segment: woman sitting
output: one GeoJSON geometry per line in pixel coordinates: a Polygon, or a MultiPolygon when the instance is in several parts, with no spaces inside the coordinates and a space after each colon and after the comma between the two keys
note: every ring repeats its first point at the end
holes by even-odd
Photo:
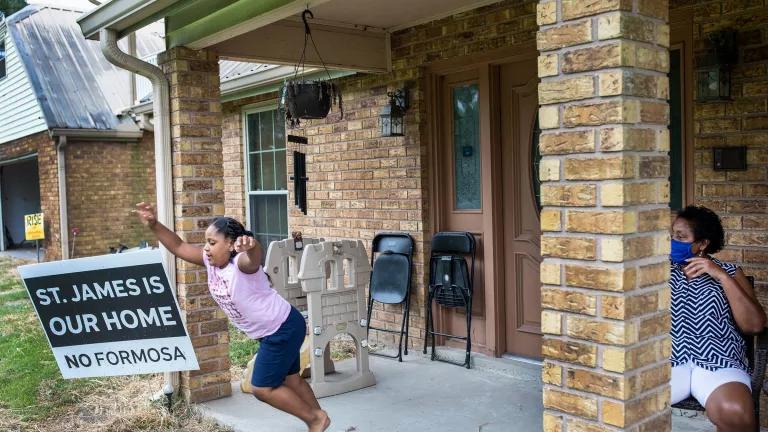
{"type": "Polygon", "coordinates": [[[708,418],[717,426],[719,432],[741,432],[755,430],[755,418],[751,393],[751,380],[748,370],[745,343],[740,333],[759,333],[766,325],[766,316],[756,297],[752,287],[742,270],[733,264],[723,262],[710,256],[722,249],[724,242],[724,231],[719,218],[715,213],[704,207],[689,206],[679,212],[672,226],[670,285],[671,289],[672,341],[672,356],[671,403],[676,403],[692,395],[706,410],[708,418]]]}

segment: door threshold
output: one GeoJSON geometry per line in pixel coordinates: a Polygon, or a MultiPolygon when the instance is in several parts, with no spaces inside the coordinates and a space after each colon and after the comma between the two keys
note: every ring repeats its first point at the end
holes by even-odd
{"type": "Polygon", "coordinates": [[[500,357],[503,359],[516,361],[529,364],[538,366],[542,366],[543,364],[542,360],[521,356],[509,353],[505,353],[500,357]]]}

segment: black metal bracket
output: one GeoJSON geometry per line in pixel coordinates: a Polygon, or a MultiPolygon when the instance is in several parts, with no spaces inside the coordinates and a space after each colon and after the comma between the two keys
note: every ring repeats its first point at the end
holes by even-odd
{"type": "Polygon", "coordinates": [[[289,134],[287,137],[288,142],[299,144],[308,144],[308,139],[305,137],[289,134]]]}

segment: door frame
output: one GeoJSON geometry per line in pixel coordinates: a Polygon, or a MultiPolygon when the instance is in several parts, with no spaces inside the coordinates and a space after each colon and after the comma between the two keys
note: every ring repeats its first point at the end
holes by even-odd
{"type": "MultiPolygon", "coordinates": [[[[2,173],[0,173],[0,251],[5,251],[7,248],[5,233],[3,201],[2,186],[2,173]]],[[[6,160],[0,161],[0,167],[8,166],[14,164],[38,159],[38,152],[34,152],[26,155],[11,158],[6,160]]],[[[39,188],[39,172],[38,174],[38,190],[39,188]]]]}
{"type": "Polygon", "coordinates": [[[682,94],[681,100],[683,112],[682,118],[683,124],[681,128],[683,151],[683,205],[692,205],[695,201],[694,160],[695,156],[693,123],[694,97],[693,81],[694,77],[693,69],[694,31],[693,15],[685,8],[669,11],[670,41],[669,50],[676,49],[681,49],[681,70],[682,94]]]}
{"type": "MultiPolygon", "coordinates": [[[[503,190],[500,178],[502,171],[501,157],[491,157],[501,153],[500,126],[500,110],[489,109],[498,106],[500,86],[494,69],[500,64],[537,58],[539,54],[534,40],[525,43],[463,57],[436,61],[422,68],[422,86],[425,90],[426,125],[423,137],[427,145],[430,210],[428,214],[430,222],[430,236],[439,231],[444,224],[438,200],[445,191],[440,176],[442,171],[439,165],[441,112],[440,97],[440,78],[445,75],[479,68],[478,83],[481,93],[488,95],[488,102],[480,106],[480,124],[481,136],[488,136],[491,151],[483,154],[482,163],[490,168],[490,184],[482,188],[482,202],[490,203],[491,208],[484,216],[483,225],[490,232],[500,232],[503,226],[503,190]]],[[[487,234],[484,240],[484,283],[486,287],[492,287],[485,299],[485,332],[488,346],[484,348],[473,346],[473,351],[499,357],[506,352],[505,267],[505,261],[503,239],[487,234]]],[[[438,310],[435,315],[436,327],[446,326],[446,316],[438,310]]]]}

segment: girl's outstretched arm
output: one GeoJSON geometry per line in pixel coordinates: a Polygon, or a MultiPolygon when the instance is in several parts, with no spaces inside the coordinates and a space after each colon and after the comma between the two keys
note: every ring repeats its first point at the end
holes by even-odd
{"type": "Polygon", "coordinates": [[[244,235],[239,237],[235,240],[234,247],[236,252],[247,252],[239,256],[237,263],[238,267],[243,273],[250,274],[256,273],[261,266],[261,261],[263,253],[263,250],[259,242],[251,236],[244,235]]]}
{"type": "Polygon", "coordinates": [[[151,204],[142,202],[137,204],[135,212],[139,217],[142,223],[150,229],[155,235],[160,243],[168,249],[175,256],[193,264],[204,265],[202,252],[202,248],[185,242],[176,234],[161,223],[157,221],[155,211],[151,204]]]}

